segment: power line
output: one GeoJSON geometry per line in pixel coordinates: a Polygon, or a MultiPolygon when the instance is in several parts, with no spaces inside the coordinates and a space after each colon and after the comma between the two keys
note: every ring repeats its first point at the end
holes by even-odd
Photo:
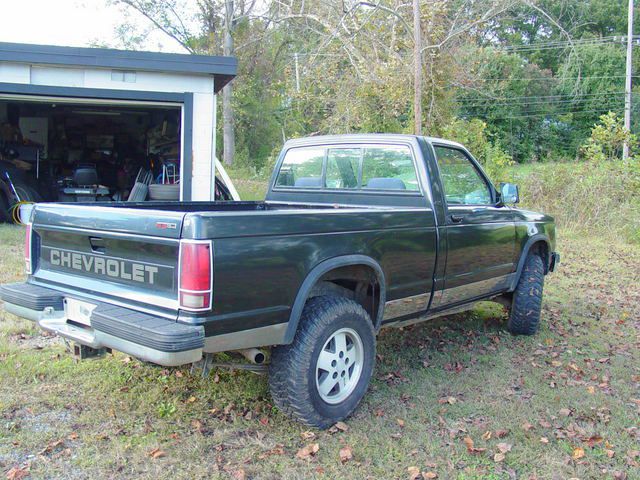
{"type": "MultiPolygon", "coordinates": [[[[619,43],[623,44],[626,40],[628,36],[608,36],[589,39],[577,39],[572,41],[564,40],[560,41],[540,42],[531,44],[523,45],[497,46],[492,46],[495,48],[506,51],[531,51],[553,49],[564,48],[574,46],[586,46],[619,43]]],[[[640,36],[634,36],[633,39],[637,42],[640,36]]]]}
{"type": "Polygon", "coordinates": [[[553,116],[566,115],[570,114],[575,115],[581,115],[589,113],[605,113],[610,111],[616,113],[620,113],[622,110],[622,106],[617,108],[607,108],[590,110],[574,111],[566,111],[556,112],[540,113],[526,114],[509,116],[505,116],[497,117],[486,115],[479,115],[478,117],[482,118],[486,118],[490,117],[491,120],[515,119],[517,118],[540,117],[553,116]]]}
{"type": "MultiPolygon", "coordinates": [[[[626,75],[603,75],[599,76],[592,76],[570,77],[496,77],[470,77],[469,80],[478,81],[485,81],[528,80],[555,81],[583,80],[592,79],[603,79],[622,78],[626,78],[626,75]]],[[[457,86],[464,89],[464,86],[456,85],[450,83],[450,85],[457,86]]],[[[640,77],[640,75],[632,75],[636,78],[640,77]]]]}
{"type": "MultiPolygon", "coordinates": [[[[545,98],[546,99],[557,98],[561,99],[564,97],[590,97],[606,95],[617,94],[624,94],[624,91],[616,91],[612,92],[608,92],[585,94],[573,95],[575,94],[559,94],[543,96],[533,95],[535,96],[522,96],[500,97],[496,97],[486,98],[486,101],[490,101],[493,102],[503,100],[520,100],[533,99],[533,100],[545,98]]],[[[485,99],[481,97],[475,97],[477,98],[468,99],[467,101],[471,102],[485,99]]],[[[465,99],[460,99],[460,101],[465,101],[465,99]]]]}
{"type": "Polygon", "coordinates": [[[599,99],[588,98],[586,99],[574,99],[568,100],[548,101],[514,102],[494,103],[488,102],[484,103],[470,104],[460,103],[453,101],[461,108],[468,108],[466,109],[479,108],[508,107],[525,107],[529,106],[533,107],[563,105],[574,105],[578,106],[582,104],[587,104],[592,101],[599,101],[597,102],[618,100],[622,97],[622,93],[618,95],[603,95],[603,98],[599,99]]]}

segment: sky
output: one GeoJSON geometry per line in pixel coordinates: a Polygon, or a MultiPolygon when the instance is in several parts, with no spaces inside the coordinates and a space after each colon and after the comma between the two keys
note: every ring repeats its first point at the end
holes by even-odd
{"type": "MultiPolygon", "coordinates": [[[[10,42],[85,47],[97,44],[118,47],[118,42],[114,32],[118,24],[122,22],[123,14],[121,7],[109,5],[106,0],[0,0],[0,42],[10,42]]],[[[150,37],[144,49],[148,50],[185,53],[176,43],[159,32],[155,32],[150,37]]],[[[141,25],[147,25],[141,15],[134,14],[129,18],[141,25]]]]}

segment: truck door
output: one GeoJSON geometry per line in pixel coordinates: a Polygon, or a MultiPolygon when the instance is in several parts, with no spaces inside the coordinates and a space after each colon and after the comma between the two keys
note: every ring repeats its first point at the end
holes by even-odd
{"type": "Polygon", "coordinates": [[[503,290],[507,287],[510,273],[515,269],[515,228],[513,212],[507,207],[497,205],[495,191],[478,165],[465,150],[446,145],[433,144],[445,199],[445,228],[448,244],[444,284],[444,289],[434,297],[432,307],[438,308],[457,304],[503,290]]]}

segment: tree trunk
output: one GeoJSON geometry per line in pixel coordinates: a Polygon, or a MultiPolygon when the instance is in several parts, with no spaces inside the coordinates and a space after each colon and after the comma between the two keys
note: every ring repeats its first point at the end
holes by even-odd
{"type": "MultiPolygon", "coordinates": [[[[234,160],[235,148],[234,114],[232,104],[232,87],[230,82],[223,89],[222,93],[223,109],[223,160],[226,165],[232,165],[234,160]]],[[[234,45],[232,33],[233,25],[234,0],[225,0],[225,18],[224,41],[224,56],[232,56],[234,52],[234,45]]]]}
{"type": "Polygon", "coordinates": [[[422,98],[422,53],[420,10],[419,0],[413,0],[414,32],[414,132],[417,136],[422,134],[422,106],[421,102],[422,98]]]}

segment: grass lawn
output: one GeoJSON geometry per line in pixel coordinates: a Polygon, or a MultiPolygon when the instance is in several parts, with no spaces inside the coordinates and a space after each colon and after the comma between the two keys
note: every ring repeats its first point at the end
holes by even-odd
{"type": "MultiPolygon", "coordinates": [[[[384,330],[379,337],[377,367],[366,399],[342,429],[315,432],[289,420],[273,408],[265,377],[246,372],[214,371],[206,380],[190,374],[188,368],[165,369],[144,365],[122,354],[77,363],[58,340],[33,328],[30,323],[0,312],[0,474],[14,479],[28,472],[31,478],[146,478],[154,479],[233,478],[348,478],[403,479],[412,478],[471,479],[549,479],[640,478],[640,248],[593,238],[560,238],[559,249],[564,256],[558,272],[547,278],[541,334],[531,338],[510,336],[504,329],[504,314],[499,306],[484,303],[471,312],[400,330],[384,330]],[[317,444],[315,455],[297,455],[302,448],[317,444]]],[[[0,282],[22,280],[22,228],[0,226],[0,282]]]]}

